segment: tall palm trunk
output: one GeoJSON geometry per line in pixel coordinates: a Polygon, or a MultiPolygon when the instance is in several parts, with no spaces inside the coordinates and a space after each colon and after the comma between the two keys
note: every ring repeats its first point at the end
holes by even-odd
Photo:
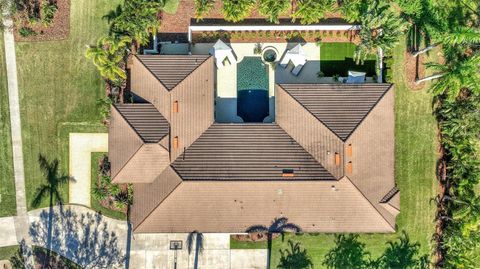
{"type": "Polygon", "coordinates": [[[419,56],[419,55],[429,51],[435,48],[440,44],[436,43],[433,43],[435,44],[430,45],[425,48],[420,50],[413,53],[412,56],[415,57],[419,56]]]}
{"type": "Polygon", "coordinates": [[[268,232],[270,233],[267,233],[267,269],[270,269],[270,263],[272,247],[272,233],[268,232]]]}
{"type": "Polygon", "coordinates": [[[418,79],[414,82],[417,84],[421,83],[422,82],[428,81],[442,77],[446,74],[444,73],[439,73],[441,74],[437,74],[426,77],[421,79],[418,79]]]}

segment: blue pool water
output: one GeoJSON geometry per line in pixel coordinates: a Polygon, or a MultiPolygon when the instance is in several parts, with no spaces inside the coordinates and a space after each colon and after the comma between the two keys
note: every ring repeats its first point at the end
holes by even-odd
{"type": "Polygon", "coordinates": [[[262,61],[260,57],[245,57],[241,62],[237,64],[237,115],[241,117],[246,122],[262,122],[264,118],[269,115],[268,76],[267,67],[262,61]]]}

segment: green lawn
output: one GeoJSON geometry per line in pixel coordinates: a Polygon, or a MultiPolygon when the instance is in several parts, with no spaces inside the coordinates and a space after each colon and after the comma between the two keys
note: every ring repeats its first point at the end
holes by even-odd
{"type": "MultiPolygon", "coordinates": [[[[96,101],[104,96],[103,84],[99,74],[91,62],[85,58],[86,45],[95,43],[98,38],[107,33],[109,24],[101,17],[119,4],[120,0],[108,1],[79,0],[71,2],[71,10],[70,35],[68,39],[60,41],[17,43],[17,58],[21,104],[21,109],[27,200],[30,210],[36,188],[45,181],[38,164],[38,154],[44,154],[49,160],[58,159],[62,162],[62,173],[68,173],[67,167],[68,159],[62,158],[62,152],[68,152],[66,144],[59,135],[67,122],[84,122],[92,124],[98,124],[101,118],[96,101]]],[[[77,124],[70,124],[67,128],[71,131],[90,131],[87,125],[77,124]]],[[[64,185],[61,191],[64,200],[68,201],[68,186],[64,185]]],[[[48,200],[41,203],[40,207],[48,206],[48,200]]]]}
{"type": "MultiPolygon", "coordinates": [[[[126,220],[126,216],[124,213],[112,210],[108,208],[103,207],[100,203],[99,200],[95,199],[92,195],[91,200],[91,208],[105,216],[121,220],[126,220]]],[[[101,158],[108,153],[96,152],[91,154],[91,162],[92,166],[91,171],[91,186],[93,187],[97,179],[97,177],[99,170],[98,163],[101,158]]]]}
{"type": "Polygon", "coordinates": [[[7,260],[14,255],[18,251],[19,247],[18,245],[14,245],[16,246],[0,247],[0,260],[7,260]]]}
{"type": "Polygon", "coordinates": [[[348,71],[359,71],[366,72],[368,77],[370,77],[376,74],[375,69],[375,64],[376,60],[375,56],[367,58],[364,64],[357,65],[353,59],[353,56],[356,46],[354,43],[344,42],[346,43],[320,43],[320,64],[321,70],[326,77],[330,77],[334,75],[348,76],[348,71]]]}
{"type": "Polygon", "coordinates": [[[7,81],[5,59],[3,37],[3,33],[0,33],[0,217],[16,215],[16,211],[15,188],[13,168],[12,150],[9,113],[8,98],[7,81]]]}
{"type": "MultiPolygon", "coordinates": [[[[375,257],[379,257],[384,250],[386,241],[396,239],[401,230],[405,230],[410,237],[411,241],[420,243],[420,250],[422,254],[430,254],[430,238],[434,231],[434,205],[428,201],[436,195],[437,184],[435,177],[435,165],[437,157],[436,125],[431,108],[431,96],[425,91],[414,92],[407,89],[404,83],[404,55],[405,47],[403,41],[394,51],[393,78],[395,84],[396,102],[396,180],[401,193],[401,212],[397,219],[398,232],[394,234],[362,234],[359,239],[366,244],[367,250],[375,257]]],[[[322,262],[327,251],[333,247],[334,236],[330,234],[312,234],[294,235],[290,234],[285,237],[284,243],[280,238],[274,240],[272,250],[272,268],[275,268],[279,260],[279,249],[286,249],[288,239],[300,242],[305,247],[312,258],[316,269],[323,268],[322,262]]],[[[231,248],[258,248],[257,244],[231,241],[231,248]]]]}

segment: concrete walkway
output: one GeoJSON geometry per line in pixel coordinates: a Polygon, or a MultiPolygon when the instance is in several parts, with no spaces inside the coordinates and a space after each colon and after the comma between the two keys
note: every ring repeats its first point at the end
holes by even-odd
{"type": "Polygon", "coordinates": [[[4,218],[0,218],[0,247],[10,246],[19,244],[18,243],[15,228],[14,217],[2,217],[4,218]]]}
{"type": "MultiPolygon", "coordinates": [[[[4,30],[4,37],[5,53],[7,76],[10,119],[13,153],[13,160],[16,195],[16,203],[17,215],[14,219],[15,231],[17,242],[25,240],[27,249],[29,247],[28,234],[28,222],[26,201],[24,167],[21,130],[20,110],[16,60],[14,36],[12,31],[13,21],[6,17],[3,22],[5,27],[4,30]]],[[[30,251],[24,251],[26,268],[33,268],[34,264],[33,258],[30,251]]]]}
{"type": "Polygon", "coordinates": [[[70,203],[84,205],[89,207],[91,203],[91,152],[108,152],[108,133],[70,133],[69,140],[69,173],[72,178],[69,184],[69,199],[70,203]]]}

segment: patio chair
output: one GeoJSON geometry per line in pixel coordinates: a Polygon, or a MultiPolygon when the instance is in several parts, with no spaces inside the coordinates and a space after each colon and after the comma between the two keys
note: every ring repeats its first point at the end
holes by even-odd
{"type": "MultiPolygon", "coordinates": [[[[285,55],[280,63],[280,67],[281,65],[285,69],[291,61],[296,69],[299,64],[303,66],[306,62],[307,55],[300,44],[298,44],[293,48],[285,53],[285,55]]],[[[301,70],[301,66],[298,71],[298,72],[301,70]]]]}
{"type": "Polygon", "coordinates": [[[298,76],[300,72],[304,65],[300,65],[300,64],[296,66],[292,69],[291,73],[295,76],[298,76]]]}

